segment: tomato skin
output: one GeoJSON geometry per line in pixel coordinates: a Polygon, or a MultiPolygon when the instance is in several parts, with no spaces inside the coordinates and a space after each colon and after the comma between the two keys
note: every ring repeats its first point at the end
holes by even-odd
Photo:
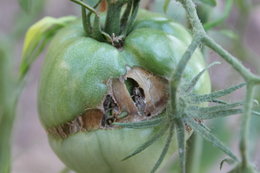
{"type": "MultiPolygon", "coordinates": [[[[63,29],[55,36],[50,45],[43,68],[39,90],[38,103],[40,118],[43,125],[46,129],[54,127],[69,121],[75,118],[88,109],[96,108],[102,101],[107,92],[107,81],[112,78],[117,78],[125,74],[127,66],[132,67],[138,66],[164,78],[169,79],[176,66],[191,40],[189,33],[180,25],[160,15],[144,11],[140,11],[133,29],[125,39],[123,48],[118,49],[106,43],[100,42],[86,36],[79,21],[63,29]]],[[[166,140],[166,134],[143,152],[125,161],[120,161],[149,139],[159,130],[157,128],[141,129],[132,129],[122,128],[120,129],[100,129],[88,132],[79,132],[64,139],[49,134],[49,141],[52,148],[63,162],[72,169],[80,173],[96,172],[101,173],[111,172],[115,173],[120,172],[149,172],[157,160],[166,140]]],[[[184,75],[185,80],[189,80],[201,71],[205,66],[203,58],[200,52],[196,51],[186,69],[184,75]]],[[[196,92],[201,94],[210,92],[210,79],[206,72],[200,80],[196,88],[196,92]]],[[[176,143],[172,142],[167,158],[176,150],[176,143]]]]}

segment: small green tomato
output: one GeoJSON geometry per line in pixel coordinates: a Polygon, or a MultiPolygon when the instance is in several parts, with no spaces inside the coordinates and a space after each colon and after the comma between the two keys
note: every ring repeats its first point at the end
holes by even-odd
{"type": "MultiPolygon", "coordinates": [[[[135,156],[123,161],[121,160],[128,155],[158,132],[159,127],[154,128],[138,129],[124,128],[114,125],[113,122],[138,122],[163,115],[168,106],[169,98],[168,81],[176,66],[191,40],[191,37],[184,27],[160,15],[144,11],[140,11],[131,31],[125,38],[121,47],[117,48],[107,43],[97,41],[85,35],[80,21],[75,22],[59,31],[50,44],[42,71],[39,89],[38,103],[40,119],[48,134],[51,147],[65,165],[79,173],[149,173],[156,162],[166,141],[167,133],[145,150],[135,156]]],[[[200,52],[196,51],[186,69],[184,75],[185,80],[189,80],[201,71],[205,66],[203,58],[200,52]]],[[[209,93],[210,89],[209,75],[205,73],[197,85],[195,90],[199,94],[209,93]]],[[[176,142],[172,142],[167,154],[160,168],[164,166],[176,150],[176,142]]]]}

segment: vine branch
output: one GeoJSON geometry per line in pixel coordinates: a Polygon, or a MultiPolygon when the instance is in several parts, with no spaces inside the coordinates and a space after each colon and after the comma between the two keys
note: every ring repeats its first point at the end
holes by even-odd
{"type": "Polygon", "coordinates": [[[203,43],[213,50],[217,53],[233,67],[244,79],[245,80],[247,81],[252,79],[252,75],[250,71],[242,65],[242,63],[236,58],[223,48],[211,38],[209,36],[205,36],[203,40],[203,43]]]}
{"type": "Polygon", "coordinates": [[[241,127],[241,131],[240,148],[240,152],[242,160],[242,167],[245,169],[248,165],[248,153],[249,153],[248,149],[247,144],[249,133],[249,128],[251,116],[253,104],[254,86],[254,84],[253,83],[249,83],[247,86],[246,98],[245,100],[244,109],[244,113],[242,117],[241,127]]]}
{"type": "MultiPolygon", "coordinates": [[[[260,84],[260,77],[254,74],[250,71],[235,57],[223,48],[211,38],[206,34],[205,30],[198,17],[195,6],[194,2],[191,0],[179,0],[182,4],[186,11],[188,16],[188,19],[191,25],[194,37],[195,39],[199,35],[202,39],[202,43],[210,48],[218,54],[222,58],[232,66],[244,79],[247,83],[247,89],[246,96],[243,113],[242,115],[240,143],[241,165],[238,166],[243,170],[239,170],[241,171],[249,169],[248,148],[247,144],[248,138],[248,133],[249,129],[252,110],[254,90],[255,85],[260,84]]],[[[189,59],[185,59],[186,63],[187,63],[189,59]]],[[[195,47],[197,45],[192,45],[195,47]]],[[[189,46],[188,50],[191,48],[189,46]]],[[[174,99],[172,101],[176,102],[174,99]]]]}

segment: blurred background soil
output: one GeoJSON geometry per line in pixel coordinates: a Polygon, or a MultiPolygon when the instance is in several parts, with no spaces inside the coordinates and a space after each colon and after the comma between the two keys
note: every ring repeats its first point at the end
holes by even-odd
{"type": "MultiPolygon", "coordinates": [[[[13,162],[12,173],[57,173],[65,167],[52,151],[48,143],[46,134],[39,121],[37,110],[37,90],[40,70],[42,62],[44,58],[44,53],[36,62],[33,66],[27,78],[27,82],[26,87],[22,94],[17,111],[17,118],[14,126],[13,145],[13,162]]],[[[226,48],[241,59],[247,67],[260,75],[260,0],[256,0],[253,7],[250,11],[242,26],[239,25],[239,19],[241,16],[238,10],[234,8],[231,15],[226,22],[226,28],[242,33],[237,41],[228,38],[224,35],[219,35],[215,32],[210,32],[211,35],[226,48]]],[[[208,52],[208,63],[216,60],[223,62],[220,66],[213,67],[210,71],[212,77],[213,89],[220,89],[237,83],[242,81],[238,74],[234,72],[230,66],[219,58],[216,54],[209,50],[205,50],[208,52]]],[[[17,22],[17,16],[21,10],[16,0],[1,0],[0,5],[0,31],[1,35],[8,36],[12,30],[15,22],[17,22]]],[[[78,15],[79,11],[78,7],[67,0],[45,0],[44,8],[42,8],[42,12],[34,20],[38,20],[45,16],[61,17],[67,15],[78,15]]],[[[224,128],[232,132],[236,135],[230,135],[226,138],[233,139],[228,141],[234,150],[237,150],[238,135],[237,128],[240,125],[239,116],[225,119],[229,123],[224,128]]],[[[24,36],[22,36],[11,49],[15,52],[15,66],[17,70],[21,58],[22,44],[24,36]]],[[[253,155],[256,166],[260,169],[260,139],[256,138],[252,145],[256,150],[253,155]]],[[[162,7],[158,5],[163,3],[161,0],[152,3],[156,5],[149,4],[148,1],[142,1],[143,5],[151,8],[156,11],[161,11],[162,7]]],[[[219,157],[215,167],[212,167],[212,172],[225,172],[225,169],[219,171],[218,164],[224,156],[219,152],[219,157]]],[[[230,100],[238,99],[243,97],[244,93],[240,91],[227,98],[230,100]]],[[[220,1],[216,11],[223,11],[223,5],[220,1]]],[[[211,128],[217,132],[219,127],[213,122],[211,128]]],[[[260,133],[259,128],[252,130],[256,134],[260,133]]],[[[212,146],[208,149],[214,149],[212,146]]],[[[221,134],[226,132],[221,132],[221,134]]]]}

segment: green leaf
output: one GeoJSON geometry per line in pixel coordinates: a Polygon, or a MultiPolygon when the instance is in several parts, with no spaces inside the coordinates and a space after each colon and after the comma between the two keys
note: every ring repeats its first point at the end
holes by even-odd
{"type": "Polygon", "coordinates": [[[213,21],[209,21],[209,22],[204,24],[204,28],[205,30],[209,30],[222,23],[228,18],[230,13],[232,9],[233,4],[233,0],[226,0],[225,3],[225,8],[223,13],[222,13],[223,15],[217,19],[213,21]]]}
{"type": "Polygon", "coordinates": [[[46,17],[36,23],[30,27],[26,34],[24,44],[22,55],[22,61],[20,67],[20,76],[22,79],[29,69],[31,65],[37,57],[43,50],[48,42],[53,37],[55,33],[65,26],[74,21],[75,21],[76,18],[72,16],[68,16],[66,17],[58,18],[46,17]]]}
{"type": "Polygon", "coordinates": [[[164,0],[163,9],[164,13],[166,13],[168,9],[170,2],[170,0],[164,0]]]}
{"type": "Polygon", "coordinates": [[[18,0],[21,8],[26,12],[27,12],[27,13],[31,11],[33,1],[31,0],[18,0]]]}
{"type": "Polygon", "coordinates": [[[201,2],[208,5],[213,6],[213,7],[217,5],[217,4],[216,0],[200,0],[201,2]]]}
{"type": "Polygon", "coordinates": [[[191,126],[194,131],[195,131],[206,140],[208,141],[215,146],[221,150],[234,160],[237,161],[238,161],[238,158],[233,154],[231,150],[227,147],[214,135],[199,123],[195,122],[193,119],[191,120],[187,118],[186,120],[185,118],[186,123],[190,126],[191,126]]]}

